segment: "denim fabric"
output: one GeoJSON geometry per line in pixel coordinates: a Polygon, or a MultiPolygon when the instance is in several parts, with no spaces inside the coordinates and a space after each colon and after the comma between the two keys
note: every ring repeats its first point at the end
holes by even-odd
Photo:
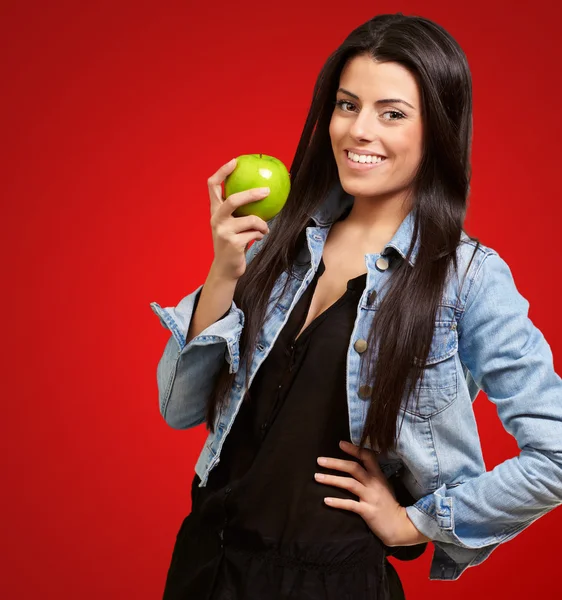
{"type": "MultiPolygon", "coordinates": [[[[434,549],[429,580],[457,580],[467,568],[482,563],[500,544],[510,540],[543,515],[562,503],[562,380],[554,370],[550,345],[528,317],[529,302],[518,292],[509,267],[494,249],[474,243],[464,232],[457,251],[459,274],[451,270],[441,299],[418,405],[403,408],[404,420],[395,451],[378,455],[382,470],[388,477],[404,467],[403,481],[416,502],[405,510],[416,527],[433,541],[434,549]],[[494,404],[505,429],[516,438],[521,453],[488,471],[485,466],[472,404],[481,389],[494,404]]],[[[161,415],[172,428],[187,429],[203,423],[206,403],[224,359],[229,363],[230,372],[236,374],[228,405],[217,417],[215,434],[209,434],[195,467],[204,487],[210,471],[219,463],[221,450],[238,411],[243,395],[245,364],[240,362],[239,343],[245,315],[234,303],[226,316],[208,327],[186,345],[185,340],[200,286],[173,307],[163,308],[155,302],[149,304],[163,326],[172,332],[156,370],[161,415]]],[[[269,303],[273,309],[261,329],[250,372],[251,382],[297,302],[315,275],[331,225],[354,201],[338,184],[312,217],[316,226],[306,228],[306,246],[298,257],[294,274],[283,273],[276,283],[269,303]],[[286,277],[290,277],[287,293],[279,299],[286,277]]],[[[400,260],[404,260],[412,238],[414,217],[411,211],[381,254],[366,254],[367,284],[359,303],[347,355],[347,395],[351,441],[358,445],[370,401],[360,397],[358,390],[369,382],[360,379],[361,354],[354,348],[355,340],[367,339],[372,320],[384,296],[384,285],[400,260]],[[380,271],[375,262],[382,255],[389,256],[390,268],[380,271]],[[373,301],[372,290],[379,292],[373,301]]],[[[246,258],[251,262],[267,236],[251,245],[246,258]]],[[[418,239],[409,263],[414,268],[419,243],[418,239]]],[[[275,228],[275,217],[268,224],[275,228]]]]}

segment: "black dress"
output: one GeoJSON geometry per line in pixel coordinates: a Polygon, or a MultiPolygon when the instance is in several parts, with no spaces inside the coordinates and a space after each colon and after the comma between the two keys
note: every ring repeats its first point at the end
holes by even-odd
{"type": "Polygon", "coordinates": [[[344,489],[315,482],[314,473],[347,474],[319,467],[317,457],[324,456],[355,460],[339,448],[339,440],[350,441],[346,386],[346,357],[359,299],[366,283],[366,273],[348,281],[347,290],[337,301],[312,321],[295,341],[296,336],[304,324],[317,281],[325,267],[321,260],[316,276],[298,302],[250,386],[249,400],[243,402],[223,446],[218,465],[211,471],[206,487],[199,488],[200,479],[196,474],[192,486],[192,511],[184,521],[178,534],[165,586],[164,600],[286,600],[368,600],[405,598],[396,572],[386,558],[389,550],[369,528],[357,513],[327,506],[322,500],[328,496],[358,500],[356,496],[344,489]]]}

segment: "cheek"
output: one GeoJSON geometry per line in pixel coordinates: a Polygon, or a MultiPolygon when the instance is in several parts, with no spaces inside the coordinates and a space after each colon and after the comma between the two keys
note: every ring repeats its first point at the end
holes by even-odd
{"type": "Polygon", "coordinates": [[[329,134],[333,144],[335,142],[337,137],[337,132],[336,121],[332,116],[332,118],[329,125],[329,134]]]}
{"type": "Polygon", "coordinates": [[[332,119],[330,123],[329,130],[330,139],[331,143],[332,151],[337,160],[338,149],[341,138],[342,139],[343,135],[341,131],[341,127],[338,127],[336,120],[332,119]]]}
{"type": "Polygon", "coordinates": [[[413,128],[408,137],[407,142],[410,149],[410,154],[418,161],[422,154],[423,139],[422,141],[422,132],[420,127],[413,128]]]}
{"type": "Polygon", "coordinates": [[[421,157],[422,150],[420,137],[417,132],[412,132],[404,135],[397,141],[395,147],[399,156],[403,158],[404,163],[413,165],[417,164],[421,157]]]}

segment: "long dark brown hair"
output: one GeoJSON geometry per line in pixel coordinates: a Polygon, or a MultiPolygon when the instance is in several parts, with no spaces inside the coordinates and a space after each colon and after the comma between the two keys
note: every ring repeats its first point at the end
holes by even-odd
{"type": "MultiPolygon", "coordinates": [[[[378,61],[400,63],[415,77],[420,90],[423,125],[423,155],[411,186],[412,204],[415,214],[412,242],[405,260],[399,261],[389,280],[389,287],[374,317],[368,340],[368,351],[362,355],[362,365],[369,367],[367,381],[372,382],[371,400],[360,444],[365,447],[368,437],[371,447],[383,452],[395,448],[398,416],[405,396],[409,398],[423,374],[433,337],[435,320],[450,264],[457,270],[456,249],[460,242],[468,201],[471,174],[470,155],[472,132],[472,82],[466,56],[454,38],[439,25],[425,18],[398,13],[377,15],[351,32],[342,44],[328,58],[316,81],[311,105],[290,170],[292,185],[288,199],[259,251],[237,283],[233,300],[246,316],[240,340],[240,366],[246,365],[246,391],[249,383],[249,370],[274,284],[282,273],[291,271],[310,217],[322,203],[339,178],[329,134],[329,126],[342,70],[349,60],[359,55],[367,55],[378,61]],[[414,268],[408,263],[417,235],[421,240],[414,268]]],[[[229,373],[229,364],[225,361],[208,402],[206,426],[213,433],[216,416],[228,400],[235,376],[229,373]]]]}

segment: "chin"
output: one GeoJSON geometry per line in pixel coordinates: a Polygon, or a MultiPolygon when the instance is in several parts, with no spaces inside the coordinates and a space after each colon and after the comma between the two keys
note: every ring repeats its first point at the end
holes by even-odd
{"type": "Polygon", "coordinates": [[[348,178],[340,178],[340,182],[343,190],[348,194],[355,196],[375,196],[385,192],[385,190],[379,186],[368,182],[363,182],[353,181],[348,178]]]}

